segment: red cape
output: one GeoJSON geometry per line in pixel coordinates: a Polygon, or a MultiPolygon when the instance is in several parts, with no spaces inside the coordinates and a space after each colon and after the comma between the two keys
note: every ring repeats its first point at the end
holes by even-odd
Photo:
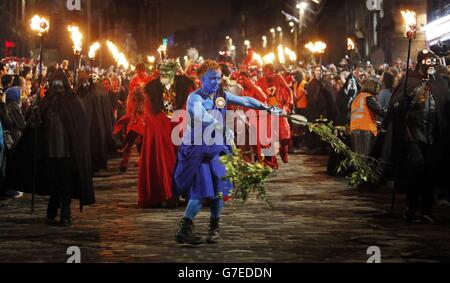
{"type": "Polygon", "coordinates": [[[146,99],[145,106],[145,112],[144,116],[145,124],[144,137],[140,160],[138,186],[138,205],[142,208],[146,208],[158,206],[173,197],[172,184],[173,173],[176,162],[176,148],[173,144],[171,138],[172,127],[174,126],[170,119],[162,112],[156,115],[152,113],[149,99],[146,99]]]}

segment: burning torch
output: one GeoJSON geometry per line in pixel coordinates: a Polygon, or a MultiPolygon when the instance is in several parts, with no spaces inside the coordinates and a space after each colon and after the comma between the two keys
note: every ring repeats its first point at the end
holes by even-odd
{"type": "MultiPolygon", "coordinates": [[[[151,55],[147,57],[147,59],[150,64],[150,69],[152,70],[154,69],[154,65],[156,60],[155,56],[151,55]]],[[[186,60],[185,61],[186,63],[186,60]]]]}
{"type": "Polygon", "coordinates": [[[95,42],[95,43],[91,45],[89,51],[88,55],[90,62],[90,76],[92,79],[93,69],[93,63],[95,59],[96,55],[96,53],[101,46],[99,42],[95,42]]]}
{"type": "Polygon", "coordinates": [[[322,65],[322,55],[325,51],[327,47],[327,46],[324,42],[320,41],[316,41],[318,42],[310,42],[304,46],[313,54],[320,54],[320,62],[319,62],[321,73],[321,78],[323,74],[322,65]]]}
{"type": "Polygon", "coordinates": [[[79,27],[75,26],[70,26],[69,25],[68,30],[71,34],[71,38],[73,43],[73,49],[75,57],[74,72],[74,88],[75,90],[78,79],[78,72],[79,64],[82,48],[82,44],[83,36],[79,29],[79,27]]]}
{"type": "Polygon", "coordinates": [[[121,66],[126,70],[128,70],[130,66],[130,65],[127,59],[124,54],[120,52],[115,44],[109,41],[107,41],[107,45],[113,57],[117,64],[117,73],[119,76],[119,67],[121,66]]]}
{"type": "Polygon", "coordinates": [[[406,66],[405,82],[404,89],[404,94],[406,97],[407,93],[407,87],[409,71],[409,63],[411,55],[411,51],[412,39],[416,38],[417,26],[417,19],[416,14],[414,11],[410,11],[406,10],[408,11],[401,11],[401,13],[405,23],[405,36],[408,40],[408,52],[406,66]]]}
{"type": "Polygon", "coordinates": [[[159,50],[157,50],[160,55],[161,62],[162,61],[163,61],[167,59],[167,47],[166,45],[162,45],[157,49],[159,50]]]}
{"type": "MultiPolygon", "coordinates": [[[[42,82],[43,77],[42,73],[43,65],[43,39],[48,33],[50,25],[49,26],[49,21],[45,18],[36,15],[31,19],[30,24],[31,29],[36,33],[36,34],[39,38],[40,42],[39,68],[38,81],[38,90],[39,90],[42,82]]],[[[38,92],[37,99],[39,100],[40,98],[39,91],[38,92]]]]}
{"type": "MultiPolygon", "coordinates": [[[[35,15],[30,22],[30,26],[32,30],[36,33],[40,40],[40,53],[39,64],[38,85],[36,97],[35,101],[33,102],[32,113],[40,113],[39,105],[40,99],[40,93],[43,76],[43,39],[48,33],[50,25],[48,20],[37,15],[35,15]]],[[[38,141],[38,128],[36,125],[34,128],[33,169],[32,176],[32,191],[31,214],[35,213],[34,212],[34,205],[36,188],[37,174],[37,151],[39,150],[38,141]]],[[[38,123],[41,122],[39,120],[34,122],[38,123]]],[[[38,114],[36,117],[40,117],[38,114]]]]}
{"type": "MultiPolygon", "coordinates": [[[[411,50],[412,40],[416,37],[417,27],[417,20],[416,13],[413,11],[406,10],[408,11],[401,11],[402,17],[403,17],[405,26],[404,25],[405,31],[404,35],[408,40],[408,53],[407,58],[405,78],[404,87],[404,96],[408,95],[407,94],[407,90],[409,71],[409,63],[411,54],[411,50]]],[[[394,210],[395,206],[396,192],[396,186],[394,186],[391,209],[394,210]]]]}

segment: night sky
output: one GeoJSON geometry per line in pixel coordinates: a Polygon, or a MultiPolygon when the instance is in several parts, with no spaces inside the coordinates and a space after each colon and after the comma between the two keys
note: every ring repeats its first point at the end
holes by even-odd
{"type": "MultiPolygon", "coordinates": [[[[176,31],[185,29],[190,26],[207,25],[213,26],[222,21],[226,21],[230,20],[232,15],[231,4],[232,0],[222,0],[218,1],[214,0],[161,0],[161,30],[164,36],[167,36],[176,32],[176,31]]],[[[120,11],[125,11],[119,15],[123,15],[123,21],[130,23],[132,28],[137,25],[138,17],[137,18],[140,0],[125,1],[117,0],[120,11]]],[[[133,33],[135,31],[129,31],[133,33]]]]}

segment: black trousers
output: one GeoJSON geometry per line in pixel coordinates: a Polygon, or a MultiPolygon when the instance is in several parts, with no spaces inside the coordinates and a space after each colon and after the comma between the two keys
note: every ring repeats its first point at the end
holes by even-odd
{"type": "Polygon", "coordinates": [[[405,143],[404,148],[405,159],[402,165],[403,176],[403,180],[402,184],[407,193],[408,209],[408,213],[413,214],[418,210],[419,204],[421,204],[421,210],[423,215],[432,215],[432,211],[435,197],[435,183],[437,177],[433,173],[437,171],[432,168],[436,166],[436,160],[434,160],[432,152],[432,146],[415,143],[405,143]]]}
{"type": "Polygon", "coordinates": [[[356,130],[351,133],[351,142],[352,150],[359,154],[366,156],[369,156],[370,152],[372,148],[375,137],[373,133],[369,131],[356,130]]]}
{"type": "Polygon", "coordinates": [[[71,163],[71,160],[68,158],[55,158],[53,159],[49,159],[47,163],[47,167],[51,192],[52,192],[48,205],[47,214],[47,218],[52,219],[56,218],[58,214],[58,210],[60,210],[61,218],[71,218],[71,201],[73,190],[73,181],[74,181],[71,163]]]}
{"type": "Polygon", "coordinates": [[[131,153],[132,146],[136,143],[139,154],[141,154],[140,153],[142,149],[142,138],[140,142],[135,143],[140,135],[134,131],[130,131],[125,138],[123,150],[123,158],[121,163],[121,167],[127,168],[128,167],[128,163],[131,153]]]}

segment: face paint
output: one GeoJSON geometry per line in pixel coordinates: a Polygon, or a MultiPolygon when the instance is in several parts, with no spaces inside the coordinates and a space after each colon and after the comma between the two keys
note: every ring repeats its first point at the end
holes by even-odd
{"type": "Polygon", "coordinates": [[[163,62],[159,68],[160,74],[160,82],[165,86],[173,84],[175,79],[176,74],[181,67],[178,62],[172,60],[168,60],[163,62]]]}
{"type": "Polygon", "coordinates": [[[160,81],[162,85],[166,86],[171,84],[171,79],[168,77],[162,77],[162,75],[160,81]]]}
{"type": "Polygon", "coordinates": [[[211,94],[217,92],[219,89],[221,81],[221,71],[210,70],[206,72],[202,78],[202,88],[206,93],[211,94]]]}
{"type": "Polygon", "coordinates": [[[436,70],[435,67],[437,63],[437,59],[435,58],[426,58],[421,61],[420,68],[422,73],[430,76],[434,76],[436,74],[436,70]]]}

